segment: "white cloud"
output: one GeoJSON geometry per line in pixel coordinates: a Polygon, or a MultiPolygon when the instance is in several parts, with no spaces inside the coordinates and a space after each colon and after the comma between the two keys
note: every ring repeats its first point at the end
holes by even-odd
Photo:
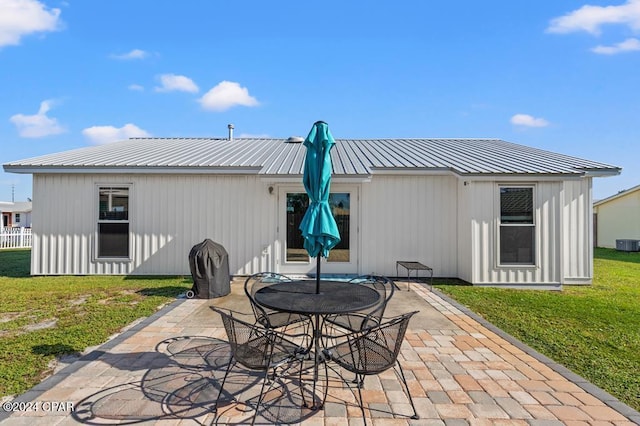
{"type": "Polygon", "coordinates": [[[223,81],[211,89],[199,99],[199,101],[204,109],[215,111],[224,111],[230,108],[238,105],[251,107],[259,105],[259,102],[254,97],[250,96],[247,88],[241,87],[238,82],[223,81]]]}
{"type": "Polygon", "coordinates": [[[134,84],[130,84],[128,87],[129,90],[136,91],[144,91],[144,87],[142,85],[134,84]]]}
{"type": "Polygon", "coordinates": [[[26,138],[38,138],[62,133],[66,131],[66,129],[58,123],[57,119],[48,117],[47,113],[50,109],[54,101],[46,100],[41,102],[39,110],[35,115],[14,114],[9,120],[17,127],[20,136],[26,138]]]}
{"type": "Polygon", "coordinates": [[[510,118],[510,122],[515,125],[519,126],[532,127],[545,127],[549,125],[548,121],[542,118],[536,118],[530,115],[526,114],[516,114],[510,118]]]}
{"type": "Polygon", "coordinates": [[[8,45],[18,45],[22,37],[34,33],[54,31],[58,30],[61,26],[60,13],[60,9],[55,8],[51,9],[47,9],[45,5],[35,0],[2,0],[0,3],[0,47],[8,45]]]}
{"type": "Polygon", "coordinates": [[[143,59],[149,56],[149,53],[143,50],[138,49],[134,49],[130,51],[130,52],[122,54],[113,54],[109,56],[114,59],[125,60],[143,59]]]}
{"type": "Polygon", "coordinates": [[[607,46],[599,45],[591,49],[594,53],[611,55],[626,52],[632,51],[636,51],[640,50],[640,40],[636,38],[629,38],[624,41],[611,46],[607,46]]]}
{"type": "Polygon", "coordinates": [[[120,128],[117,128],[113,126],[93,126],[82,130],[83,135],[89,139],[94,145],[100,145],[127,139],[134,137],[147,137],[152,136],[148,132],[140,128],[133,124],[129,123],[120,128]]]}
{"type": "Polygon", "coordinates": [[[161,86],[155,88],[156,91],[161,92],[180,91],[192,93],[197,93],[199,90],[198,86],[189,78],[185,76],[180,75],[168,74],[164,74],[159,76],[161,86]]]}
{"type": "Polygon", "coordinates": [[[598,36],[601,32],[601,26],[608,24],[620,24],[629,26],[633,30],[640,30],[640,0],[628,0],[625,4],[614,6],[596,6],[586,5],[563,16],[552,19],[547,31],[553,33],[567,33],[581,31],[585,31],[598,36]]]}

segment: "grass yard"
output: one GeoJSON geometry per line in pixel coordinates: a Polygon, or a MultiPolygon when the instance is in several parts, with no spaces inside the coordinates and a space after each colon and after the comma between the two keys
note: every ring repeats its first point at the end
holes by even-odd
{"type": "Polygon", "coordinates": [[[601,388],[636,410],[640,410],[640,253],[627,253],[609,249],[596,249],[594,256],[594,282],[592,286],[564,286],[563,292],[517,290],[447,285],[435,285],[438,289],[465,305],[498,327],[601,388]]]}
{"type": "Polygon", "coordinates": [[[57,356],[82,352],[88,347],[100,344],[135,320],[153,314],[159,307],[192,287],[191,277],[58,276],[29,277],[30,250],[1,250],[0,255],[0,339],[0,397],[24,392],[42,380],[51,370],[50,364],[57,356]]]}

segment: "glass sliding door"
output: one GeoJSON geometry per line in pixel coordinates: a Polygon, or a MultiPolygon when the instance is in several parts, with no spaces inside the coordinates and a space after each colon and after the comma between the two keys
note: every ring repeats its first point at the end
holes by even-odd
{"type": "MultiPolygon", "coordinates": [[[[309,199],[303,189],[296,189],[282,188],[279,192],[281,209],[280,218],[280,240],[282,246],[280,268],[280,272],[297,273],[309,273],[315,270],[316,263],[315,258],[311,259],[304,248],[304,241],[299,227],[308,207],[309,199]]],[[[341,242],[329,252],[329,258],[323,261],[322,273],[357,273],[356,256],[354,252],[355,243],[354,222],[354,207],[352,203],[352,195],[357,189],[343,189],[338,187],[332,191],[329,197],[329,204],[338,228],[341,238],[341,242]]]]}
{"type": "Polygon", "coordinates": [[[286,193],[286,239],[285,258],[286,262],[309,262],[309,258],[308,254],[304,248],[304,240],[299,229],[300,224],[309,204],[308,195],[304,193],[286,193]]]}
{"type": "Polygon", "coordinates": [[[329,199],[329,203],[341,237],[341,241],[329,252],[328,262],[350,262],[350,193],[330,193],[329,199]]]}

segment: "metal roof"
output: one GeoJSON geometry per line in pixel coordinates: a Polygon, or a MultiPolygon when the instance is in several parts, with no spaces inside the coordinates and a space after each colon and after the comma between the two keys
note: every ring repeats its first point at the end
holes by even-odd
{"type": "Polygon", "coordinates": [[[32,211],[32,202],[0,202],[0,211],[5,212],[28,212],[32,211]]]}
{"type": "MultiPolygon", "coordinates": [[[[114,143],[78,149],[11,162],[4,165],[5,171],[21,173],[126,173],[163,173],[167,172],[186,173],[232,173],[277,176],[302,175],[306,147],[301,143],[290,143],[285,139],[251,138],[237,138],[232,140],[217,138],[134,138],[114,143]]],[[[447,171],[462,175],[529,175],[572,174],[616,175],[621,171],[619,167],[494,139],[337,139],[332,154],[334,176],[370,176],[377,173],[398,172],[411,174],[420,171],[447,171]]]]}

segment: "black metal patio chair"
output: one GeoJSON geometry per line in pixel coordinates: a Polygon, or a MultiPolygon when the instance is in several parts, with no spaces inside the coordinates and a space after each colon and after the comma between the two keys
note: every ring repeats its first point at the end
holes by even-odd
{"type": "Polygon", "coordinates": [[[264,327],[273,329],[286,328],[291,325],[303,325],[308,332],[310,330],[311,322],[310,318],[305,315],[282,312],[269,309],[259,304],[255,299],[256,292],[263,288],[277,283],[293,281],[292,279],[284,275],[271,272],[262,272],[249,276],[245,281],[244,289],[249,301],[257,322],[264,327]]]}
{"type": "Polygon", "coordinates": [[[275,378],[279,375],[277,369],[282,367],[282,372],[295,363],[302,363],[301,355],[306,350],[290,340],[288,335],[270,328],[266,328],[258,324],[253,324],[244,321],[235,316],[233,311],[220,309],[212,306],[211,309],[220,314],[230,344],[231,358],[221,383],[215,409],[217,413],[218,402],[223,391],[229,373],[233,367],[239,364],[248,369],[263,372],[261,389],[259,394],[251,424],[253,425],[264,396],[266,384],[270,381],[271,385],[276,382],[275,378]],[[275,380],[269,380],[270,371],[275,380]]]}
{"type": "Polygon", "coordinates": [[[349,331],[358,331],[368,326],[379,324],[384,315],[387,304],[392,297],[394,293],[395,286],[392,280],[384,276],[370,275],[363,275],[352,279],[348,282],[358,285],[367,286],[377,291],[380,297],[378,303],[366,309],[357,312],[342,314],[330,315],[325,318],[325,330],[329,325],[329,329],[334,331],[332,326],[338,326],[349,331]]]}
{"type": "Polygon", "coordinates": [[[365,412],[361,389],[364,384],[364,377],[368,375],[377,375],[393,367],[399,380],[401,380],[414,412],[411,419],[419,419],[400,361],[398,357],[401,347],[410,319],[418,311],[414,311],[388,319],[384,319],[381,323],[358,331],[347,333],[336,345],[322,350],[325,358],[336,363],[345,370],[355,373],[357,377],[358,400],[362,413],[363,419],[366,425],[365,412]]]}

